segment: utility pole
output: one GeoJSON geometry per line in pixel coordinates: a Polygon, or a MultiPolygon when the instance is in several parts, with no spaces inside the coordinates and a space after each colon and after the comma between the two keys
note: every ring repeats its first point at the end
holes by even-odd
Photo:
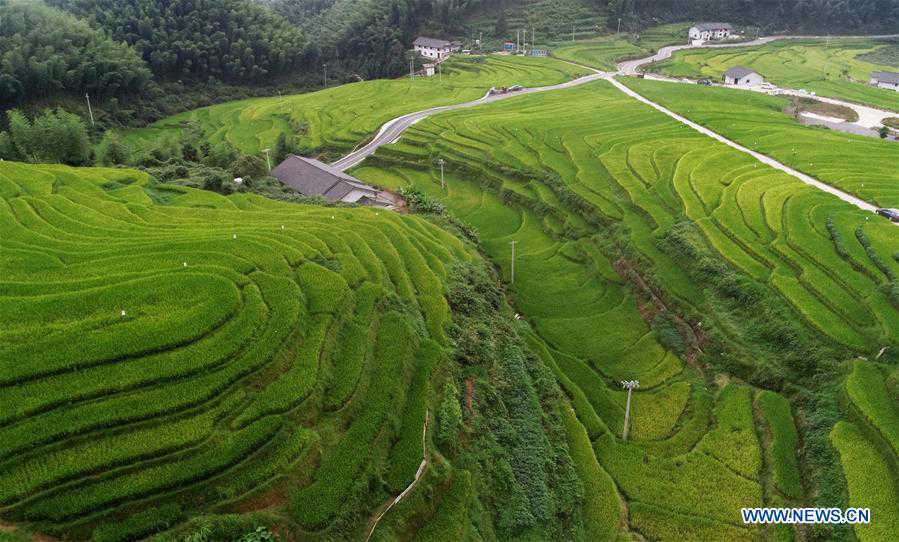
{"type": "Polygon", "coordinates": [[[511,244],[512,257],[511,260],[511,277],[510,284],[514,284],[515,278],[515,271],[516,249],[516,241],[512,239],[511,244]]]}
{"type": "Polygon", "coordinates": [[[413,81],[414,81],[414,58],[410,58],[410,80],[413,81]]]}
{"type": "Polygon", "coordinates": [[[617,34],[620,35],[621,21],[623,19],[619,18],[618,21],[618,23],[617,34]]]}
{"type": "Polygon", "coordinates": [[[516,33],[516,52],[517,54],[520,50],[520,34],[521,30],[517,28],[516,33]]]}
{"type": "Polygon", "coordinates": [[[85,95],[89,112],[90,122],[91,120],[91,125],[94,126],[94,117],[92,111],[91,103],[90,100],[89,95],[87,92],[85,95]]]}
{"type": "Polygon", "coordinates": [[[269,171],[273,170],[272,169],[272,167],[270,155],[270,150],[272,149],[266,148],[261,151],[265,154],[268,168],[269,171]]]}
{"type": "Polygon", "coordinates": [[[572,27],[572,42],[576,41],[575,40],[575,25],[573,22],[572,27]]]}
{"type": "Polygon", "coordinates": [[[325,89],[328,85],[327,70],[327,63],[323,64],[323,72],[324,76],[323,80],[325,89]]]}
{"type": "Polygon", "coordinates": [[[441,184],[441,188],[445,190],[446,186],[445,181],[444,169],[445,161],[442,157],[438,161],[440,168],[441,184]]]}
{"type": "Polygon", "coordinates": [[[622,440],[627,442],[627,438],[629,429],[629,419],[630,415],[632,390],[639,387],[639,381],[632,380],[630,381],[622,381],[621,384],[628,391],[625,416],[622,440]]]}

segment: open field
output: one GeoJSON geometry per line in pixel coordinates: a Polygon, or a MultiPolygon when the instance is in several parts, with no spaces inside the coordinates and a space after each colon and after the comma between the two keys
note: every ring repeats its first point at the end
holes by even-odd
{"type": "Polygon", "coordinates": [[[738,90],[625,78],[623,82],[646,97],[749,148],[770,156],[793,168],[876,205],[887,207],[899,207],[899,169],[895,165],[899,159],[899,143],[802,125],[783,111],[791,105],[789,99],[738,90]]]}
{"type": "Polygon", "coordinates": [[[719,80],[727,69],[736,66],[744,66],[756,70],[769,81],[781,87],[810,90],[821,95],[869,105],[895,111],[899,110],[899,92],[872,87],[868,84],[872,71],[896,71],[892,66],[876,63],[879,57],[870,54],[889,47],[888,42],[863,39],[833,39],[829,40],[788,40],[776,41],[765,45],[742,48],[686,50],[677,52],[671,59],[650,66],[649,70],[677,77],[708,78],[719,80]]]}
{"type": "Polygon", "coordinates": [[[369,503],[384,500],[387,489],[372,482],[387,465],[394,466],[388,479],[399,488],[410,482],[421,459],[421,428],[429,400],[428,382],[432,369],[444,361],[450,313],[443,295],[448,268],[474,257],[461,241],[422,219],[374,210],[298,206],[247,195],[226,197],[198,190],[153,184],[139,171],[35,166],[0,162],[0,406],[0,516],[6,521],[30,523],[44,532],[87,538],[95,526],[106,540],[131,540],[155,531],[160,516],[169,524],[198,511],[224,511],[291,503],[298,529],[325,533],[367,517],[369,503]],[[418,436],[408,444],[402,434],[418,436]]]}
{"type": "Polygon", "coordinates": [[[899,247],[893,226],[700,135],[622,95],[603,81],[581,87],[433,117],[415,126],[396,145],[386,146],[353,173],[366,180],[391,187],[415,186],[445,202],[452,211],[479,231],[485,250],[511,280],[511,241],[516,241],[516,280],[510,286],[516,307],[528,318],[536,343],[543,342],[542,358],[550,364],[593,442],[598,461],[630,505],[629,527],[661,539],[752,538],[735,516],[739,505],[805,498],[794,452],[799,440],[788,402],[770,390],[756,397],[743,385],[711,388],[690,365],[661,345],[665,333],[644,295],[634,295],[632,282],[620,273],[622,260],[639,260],[666,297],[700,320],[722,351],[706,352],[707,360],[755,382],[804,381],[808,374],[827,369],[816,358],[794,353],[811,333],[843,355],[853,350],[873,354],[888,344],[893,352],[899,332],[899,308],[889,286],[899,267],[892,257],[899,247]],[[621,428],[623,395],[613,384],[627,377],[642,381],[635,397],[632,445],[615,439],[621,428]],[[436,158],[447,159],[447,191],[440,188],[436,158]],[[606,238],[608,224],[626,239],[624,247],[611,246],[606,238]],[[656,481],[658,472],[671,473],[664,483],[656,481]]]}
{"type": "Polygon", "coordinates": [[[441,77],[388,80],[374,80],[344,85],[312,93],[282,97],[258,98],[222,104],[187,112],[156,122],[148,128],[126,132],[126,142],[134,145],[177,134],[189,123],[197,123],[212,144],[225,140],[245,154],[258,154],[263,148],[272,147],[281,133],[297,137],[297,143],[312,152],[326,153],[329,158],[348,152],[372,135],[385,122],[400,115],[432,107],[474,100],[481,97],[492,87],[519,85],[531,87],[560,83],[574,78],[586,70],[547,58],[531,58],[493,55],[484,57],[456,57],[444,63],[441,77]]]}
{"type": "Polygon", "coordinates": [[[616,71],[617,62],[626,59],[643,57],[653,53],[663,46],[686,43],[689,24],[678,23],[652,27],[641,33],[638,38],[629,35],[625,38],[611,36],[587,40],[582,40],[572,43],[561,42],[553,50],[553,56],[565,60],[607,71],[616,71]]]}

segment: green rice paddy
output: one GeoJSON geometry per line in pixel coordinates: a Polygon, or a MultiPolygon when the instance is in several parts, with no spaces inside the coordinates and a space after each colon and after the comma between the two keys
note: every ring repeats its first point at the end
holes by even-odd
{"type": "Polygon", "coordinates": [[[561,42],[553,50],[553,56],[565,60],[607,71],[616,71],[618,62],[627,59],[647,57],[663,46],[686,43],[689,24],[676,23],[656,26],[643,31],[637,37],[629,35],[626,37],[610,36],[567,43],[561,42]]]}
{"type": "Polygon", "coordinates": [[[422,457],[421,433],[429,400],[427,382],[434,367],[444,359],[450,313],[443,295],[448,268],[475,256],[455,237],[419,218],[368,209],[341,209],[285,204],[250,195],[223,196],[186,188],[153,184],[137,171],[24,165],[0,162],[0,432],[0,516],[6,522],[26,523],[43,532],[84,539],[128,540],[142,537],[198,512],[238,510],[289,502],[299,530],[325,537],[350,516],[364,524],[369,508],[360,502],[377,502],[410,482],[422,457]],[[388,465],[391,488],[368,487],[388,465]]]}
{"type": "Polygon", "coordinates": [[[719,80],[727,69],[736,66],[744,66],[756,70],[771,82],[783,87],[812,91],[821,95],[866,104],[894,111],[899,110],[899,92],[873,87],[868,84],[872,71],[896,71],[892,66],[876,63],[877,56],[867,55],[889,47],[888,42],[864,39],[835,39],[828,40],[788,40],[776,41],[765,45],[742,48],[686,50],[677,52],[671,59],[650,66],[651,70],[677,77],[706,77],[719,80]]]}
{"type": "Polygon", "coordinates": [[[126,141],[134,146],[179,133],[187,123],[197,123],[211,143],[226,141],[246,154],[258,154],[263,148],[273,147],[279,135],[299,136],[299,143],[309,148],[335,156],[348,152],[372,135],[384,123],[397,116],[431,107],[471,101],[483,97],[491,87],[519,85],[531,87],[557,84],[571,79],[587,71],[552,59],[493,55],[484,57],[454,57],[442,65],[442,75],[426,78],[367,81],[343,85],[312,93],[280,97],[257,98],[211,106],[163,119],[144,129],[133,130],[126,133],[126,141]]]}
{"type": "MultiPolygon", "coordinates": [[[[872,250],[888,270],[899,271],[890,255],[899,250],[895,227],[711,140],[626,97],[604,82],[437,116],[417,124],[398,143],[384,148],[352,173],[365,180],[392,188],[413,185],[444,201],[452,211],[479,231],[485,251],[511,282],[511,242],[516,241],[515,281],[510,286],[516,308],[526,315],[533,333],[532,346],[554,371],[592,443],[597,461],[628,505],[627,527],[657,540],[749,540],[767,536],[747,528],[739,521],[739,507],[802,502],[805,497],[796,459],[797,433],[788,402],[777,394],[740,384],[710,387],[695,368],[661,346],[659,332],[647,323],[647,300],[633,291],[601,232],[610,222],[625,232],[628,240],[624,258],[638,258],[650,266],[666,294],[711,325],[721,325],[734,352],[719,354],[739,361],[742,340],[750,340],[725,319],[715,323],[720,303],[666,245],[666,237],[688,219],[700,232],[704,248],[757,286],[787,302],[791,317],[846,350],[873,353],[899,338],[899,307],[889,295],[888,279],[871,258],[872,250]],[[623,394],[614,383],[632,377],[642,382],[635,396],[631,443],[622,443],[623,394]],[[447,160],[447,190],[440,189],[437,157],[447,160]]],[[[800,381],[804,374],[773,357],[768,361],[747,356],[740,371],[752,374],[771,362],[800,381]]],[[[792,137],[775,125],[769,129],[771,139],[792,137]]],[[[615,500],[611,487],[603,499],[615,500]]],[[[884,501],[874,507],[884,514],[884,501]]]]}

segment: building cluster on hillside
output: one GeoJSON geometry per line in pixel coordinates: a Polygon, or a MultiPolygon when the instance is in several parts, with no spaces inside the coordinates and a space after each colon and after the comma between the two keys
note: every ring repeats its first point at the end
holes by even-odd
{"type": "Polygon", "coordinates": [[[734,33],[734,29],[732,25],[728,23],[710,22],[697,23],[689,29],[689,38],[694,42],[702,42],[714,40],[721,40],[730,38],[734,33]]]}
{"type": "Polygon", "coordinates": [[[395,202],[389,193],[381,191],[318,160],[291,155],[275,168],[270,174],[279,181],[302,195],[310,197],[322,197],[330,203],[349,203],[368,206],[391,208],[395,206],[395,202]]]}
{"type": "Polygon", "coordinates": [[[870,84],[879,88],[891,90],[899,91],[899,73],[895,72],[872,72],[870,84]]]}

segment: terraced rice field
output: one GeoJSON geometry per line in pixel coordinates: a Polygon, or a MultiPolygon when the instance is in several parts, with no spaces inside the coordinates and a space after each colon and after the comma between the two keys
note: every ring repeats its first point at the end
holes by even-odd
{"type": "Polygon", "coordinates": [[[833,39],[829,40],[789,40],[777,41],[761,46],[741,48],[689,50],[677,52],[671,59],[652,65],[649,70],[677,77],[709,78],[720,80],[726,70],[735,66],[745,66],[756,70],[768,80],[778,86],[813,91],[821,95],[866,104],[893,111],[899,110],[899,92],[872,87],[868,84],[872,71],[895,71],[896,68],[867,61],[859,57],[889,46],[887,42],[864,39],[833,39]]]}
{"type": "MultiPolygon", "coordinates": [[[[527,317],[532,347],[555,372],[593,446],[595,465],[581,454],[582,468],[594,474],[596,522],[608,521],[617,496],[627,501],[626,526],[650,538],[666,540],[745,540],[772,535],[746,528],[739,519],[739,507],[796,503],[804,497],[795,455],[797,436],[789,403],[774,392],[757,390],[740,382],[707,382],[697,368],[661,345],[659,332],[646,324],[654,310],[644,294],[637,295],[601,232],[609,227],[624,231],[629,241],[625,256],[646,261],[669,296],[703,320],[715,320],[716,309],[707,284],[692,275],[665,245],[666,232],[682,229],[686,219],[696,225],[704,247],[755,285],[788,302],[792,317],[846,350],[874,354],[885,344],[895,350],[899,333],[899,306],[889,296],[889,273],[899,271],[891,256],[899,247],[893,226],[707,138],[630,99],[603,81],[576,88],[433,117],[416,125],[397,144],[386,147],[352,173],[358,177],[389,187],[413,185],[443,200],[458,216],[478,229],[486,252],[511,281],[511,242],[516,241],[515,281],[510,286],[516,307],[527,317]],[[635,377],[642,383],[634,398],[633,442],[620,442],[625,395],[614,383],[635,377]],[[447,190],[440,189],[437,157],[447,159],[447,190]]],[[[727,321],[718,321],[732,352],[712,353],[750,372],[763,370],[753,358],[740,360],[741,336],[727,321]]],[[[877,514],[888,514],[893,503],[889,496],[867,499],[877,514]]],[[[780,367],[794,378],[805,378],[808,368],[780,367]]],[[[895,463],[885,463],[886,476],[896,479],[895,463]]]]}
{"type": "Polygon", "coordinates": [[[401,115],[431,107],[471,101],[482,97],[492,87],[519,85],[531,87],[563,83],[587,71],[552,59],[503,56],[471,57],[457,56],[444,63],[441,77],[368,81],[344,85],[312,93],[282,97],[258,98],[226,103],[183,113],[157,122],[148,128],[129,131],[125,140],[134,145],[179,133],[187,122],[198,123],[211,143],[226,141],[246,154],[258,154],[263,148],[272,147],[281,133],[299,137],[300,143],[334,157],[347,153],[374,133],[384,122],[401,115]]]}
{"type": "Polygon", "coordinates": [[[371,507],[410,482],[422,457],[421,439],[430,370],[444,358],[450,312],[442,293],[449,266],[474,257],[457,238],[421,219],[368,209],[336,209],[285,204],[249,195],[219,196],[210,192],[153,184],[137,171],[34,166],[4,162],[0,164],[0,464],[0,516],[4,521],[28,523],[46,533],[106,540],[135,539],[198,512],[288,506],[302,531],[326,537],[335,523],[364,525],[371,507]],[[368,484],[390,464],[390,488],[368,484]]]}
{"type": "Polygon", "coordinates": [[[882,207],[899,207],[899,143],[802,125],[784,111],[790,104],[789,99],[738,90],[626,78],[622,82],[644,96],[747,147],[772,157],[787,165],[867,201],[882,207]]]}
{"type": "MultiPolygon", "coordinates": [[[[888,390],[886,382],[889,369],[867,361],[854,361],[851,373],[845,384],[845,389],[855,420],[851,423],[843,421],[832,430],[831,439],[840,454],[842,466],[846,475],[850,502],[852,506],[892,512],[879,514],[870,525],[860,526],[856,529],[859,539],[865,542],[889,539],[899,528],[899,520],[894,512],[899,509],[899,490],[897,484],[884,484],[884,480],[896,480],[896,458],[899,453],[899,409],[895,390],[888,390]]],[[[895,386],[895,372],[889,385],[895,386]]]]}
{"type": "Polygon", "coordinates": [[[606,71],[616,71],[618,61],[634,58],[640,58],[650,55],[663,46],[686,43],[689,24],[675,23],[676,24],[661,25],[650,28],[641,33],[638,40],[632,37],[622,38],[611,36],[587,40],[580,40],[570,44],[561,43],[551,51],[554,57],[606,71]]]}

